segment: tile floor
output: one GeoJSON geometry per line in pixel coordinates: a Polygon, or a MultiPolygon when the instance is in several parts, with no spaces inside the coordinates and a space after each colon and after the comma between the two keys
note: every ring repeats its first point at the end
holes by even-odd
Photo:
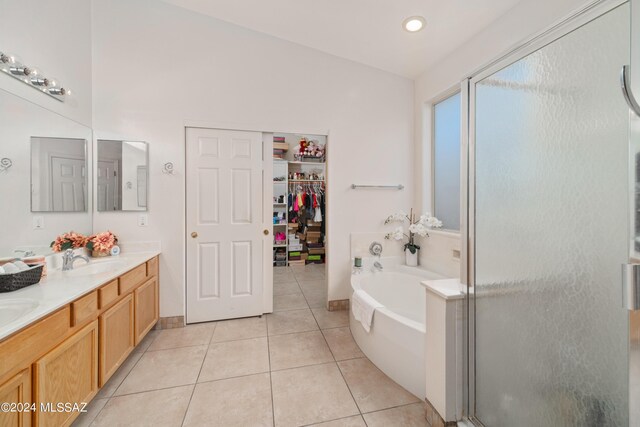
{"type": "Polygon", "coordinates": [[[151,331],[90,404],[88,412],[77,419],[73,426],[175,426],[248,427],[252,426],[397,427],[427,426],[422,400],[404,390],[375,367],[358,348],[350,333],[348,312],[328,312],[325,307],[327,297],[323,265],[291,268],[276,268],[274,272],[274,313],[258,318],[248,318],[193,325],[183,328],[151,331]]]}

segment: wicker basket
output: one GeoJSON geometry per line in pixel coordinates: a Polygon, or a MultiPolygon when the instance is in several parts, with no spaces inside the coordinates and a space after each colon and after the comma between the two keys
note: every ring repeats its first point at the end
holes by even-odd
{"type": "Polygon", "coordinates": [[[11,274],[6,274],[0,275],[0,293],[14,291],[40,282],[44,265],[42,264],[38,264],[36,265],[32,265],[29,269],[11,274]]]}

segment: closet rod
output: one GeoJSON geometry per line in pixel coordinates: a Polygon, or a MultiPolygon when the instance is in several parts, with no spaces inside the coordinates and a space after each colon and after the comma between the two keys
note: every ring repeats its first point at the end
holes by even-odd
{"type": "Polygon", "coordinates": [[[390,189],[394,189],[401,190],[405,188],[404,185],[400,184],[396,185],[366,185],[352,184],[351,187],[352,189],[365,188],[369,188],[390,189]]]}

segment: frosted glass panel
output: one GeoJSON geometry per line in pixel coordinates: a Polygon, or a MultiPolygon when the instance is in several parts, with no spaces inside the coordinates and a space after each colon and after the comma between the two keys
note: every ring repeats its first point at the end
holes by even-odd
{"type": "Polygon", "coordinates": [[[443,228],[450,230],[459,230],[460,226],[460,129],[461,125],[460,108],[460,93],[434,105],[434,160],[433,164],[434,172],[434,215],[443,222],[443,228]]]}
{"type": "Polygon", "coordinates": [[[619,68],[629,60],[629,8],[625,4],[475,84],[476,153],[475,278],[476,417],[487,426],[626,426],[628,421],[627,384],[627,312],[621,308],[620,265],[627,261],[628,112],[618,85],[619,68]]]}

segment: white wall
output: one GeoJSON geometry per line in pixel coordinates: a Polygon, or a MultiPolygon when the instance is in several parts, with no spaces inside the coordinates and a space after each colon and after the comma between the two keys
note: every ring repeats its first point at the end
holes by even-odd
{"type": "Polygon", "coordinates": [[[91,2],[86,0],[44,1],[40,0],[0,0],[0,51],[15,55],[25,63],[43,72],[45,76],[57,79],[73,92],[63,103],[48,96],[7,75],[0,73],[0,88],[8,91],[87,126],[91,126],[91,41],[91,2]]]}
{"type": "Polygon", "coordinates": [[[184,224],[185,146],[184,125],[187,120],[224,126],[258,128],[269,131],[328,134],[328,218],[329,300],[349,298],[349,233],[378,230],[389,212],[410,208],[413,197],[413,82],[384,72],[151,0],[93,0],[93,62],[94,128],[98,132],[118,132],[130,139],[150,142],[150,174],[149,227],[138,228],[136,213],[97,213],[94,218],[96,230],[110,228],[123,240],[162,240],[161,275],[161,316],[182,315],[184,308],[185,234],[184,224]],[[353,183],[405,184],[405,191],[354,191],[348,187],[353,183]],[[177,165],[174,176],[161,174],[162,164],[169,161],[177,165]]]}
{"type": "Polygon", "coordinates": [[[453,87],[457,86],[476,69],[499,57],[520,42],[541,31],[586,4],[587,0],[541,0],[537,1],[525,1],[520,3],[466,43],[463,47],[455,51],[437,65],[424,73],[415,80],[415,120],[416,154],[414,161],[417,182],[423,184],[415,186],[415,204],[427,211],[431,211],[431,178],[429,166],[431,161],[430,137],[431,133],[431,111],[429,102],[453,87]]]}

